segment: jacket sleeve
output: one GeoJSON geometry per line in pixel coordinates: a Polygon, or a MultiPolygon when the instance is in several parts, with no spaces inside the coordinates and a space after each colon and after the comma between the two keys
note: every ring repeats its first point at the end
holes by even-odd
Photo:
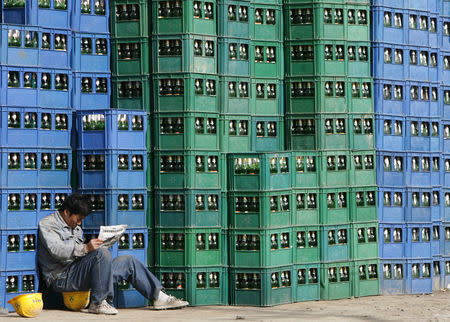
{"type": "Polygon", "coordinates": [[[51,223],[39,222],[39,241],[41,245],[47,249],[51,256],[60,261],[74,260],[77,257],[81,257],[87,255],[84,246],[81,240],[75,236],[71,235],[67,238],[63,238],[63,236],[58,231],[59,228],[54,227],[51,223]]]}

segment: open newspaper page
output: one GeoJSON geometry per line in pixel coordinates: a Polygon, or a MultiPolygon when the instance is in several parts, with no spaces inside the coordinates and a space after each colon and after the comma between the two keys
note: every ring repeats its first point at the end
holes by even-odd
{"type": "Polygon", "coordinates": [[[100,231],[98,237],[100,239],[103,241],[102,247],[110,248],[108,247],[110,247],[119,240],[119,239],[124,233],[127,227],[127,225],[116,225],[114,226],[100,226],[100,231]]]}

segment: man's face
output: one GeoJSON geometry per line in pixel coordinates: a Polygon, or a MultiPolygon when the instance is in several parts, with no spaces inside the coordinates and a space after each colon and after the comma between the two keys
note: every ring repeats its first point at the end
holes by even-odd
{"type": "Polygon", "coordinates": [[[66,209],[64,212],[64,219],[67,225],[73,229],[77,227],[79,225],[81,225],[82,221],[84,218],[85,217],[79,214],[72,214],[66,209]]]}

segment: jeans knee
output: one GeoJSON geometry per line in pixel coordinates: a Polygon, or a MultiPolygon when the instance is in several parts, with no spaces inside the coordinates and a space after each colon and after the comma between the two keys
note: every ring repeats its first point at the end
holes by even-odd
{"type": "Polygon", "coordinates": [[[106,248],[105,247],[101,247],[94,251],[95,256],[100,260],[111,261],[111,255],[110,251],[106,248]]]}

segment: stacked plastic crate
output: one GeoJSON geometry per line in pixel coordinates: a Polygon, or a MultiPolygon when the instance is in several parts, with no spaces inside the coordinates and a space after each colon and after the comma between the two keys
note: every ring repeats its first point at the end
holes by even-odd
{"type": "MultiPolygon", "coordinates": [[[[443,183],[444,189],[443,193],[444,197],[443,228],[439,231],[446,236],[441,236],[441,244],[440,253],[442,256],[440,259],[440,266],[441,288],[448,288],[450,283],[450,207],[450,192],[449,188],[450,184],[450,157],[449,155],[450,147],[448,143],[450,138],[450,122],[448,121],[450,117],[449,109],[450,109],[450,1],[439,1],[440,16],[438,22],[438,34],[440,38],[438,43],[440,50],[438,65],[440,78],[440,82],[442,87],[441,92],[443,96],[438,97],[443,100],[443,112],[444,144],[442,148],[443,154],[442,160],[444,160],[444,181],[443,183]]],[[[434,279],[433,290],[435,288],[438,278],[435,273],[434,279]]],[[[438,261],[434,257],[433,261],[438,261]]]]}
{"type": "Polygon", "coordinates": [[[65,198],[71,192],[70,181],[70,174],[72,166],[72,153],[70,143],[72,122],[71,101],[71,50],[72,36],[68,19],[63,21],[58,18],[62,15],[67,18],[72,9],[66,1],[40,3],[36,1],[32,10],[31,3],[18,1],[8,1],[3,3],[3,21],[11,24],[1,24],[1,56],[0,60],[1,78],[1,136],[0,149],[2,164],[0,233],[1,237],[0,298],[0,306],[13,310],[7,301],[21,293],[38,291],[38,276],[36,262],[37,227],[39,220],[58,209],[65,198]],[[43,23],[38,27],[38,19],[43,13],[56,22],[51,26],[43,23]]]}
{"type": "Polygon", "coordinates": [[[226,196],[225,192],[226,168],[225,156],[219,151],[219,136],[220,132],[218,92],[219,80],[217,74],[218,53],[217,22],[217,3],[210,0],[195,1],[187,0],[166,1],[154,0],[152,4],[153,90],[152,116],[154,133],[153,154],[154,192],[155,258],[155,271],[168,293],[188,300],[191,305],[219,305],[228,303],[228,287],[226,229],[226,196]]]}
{"type": "Polygon", "coordinates": [[[293,183],[296,209],[294,234],[297,240],[296,265],[302,264],[297,271],[297,280],[315,291],[310,296],[323,299],[331,299],[378,294],[378,226],[376,212],[376,205],[373,96],[370,72],[369,2],[348,3],[343,1],[319,1],[309,2],[287,1],[284,6],[285,34],[287,146],[294,151],[311,150],[311,152],[293,152],[292,169],[295,173],[293,183]],[[320,290],[312,283],[320,281],[320,290]],[[306,257],[309,264],[302,266],[306,257]]]}
{"type": "MultiPolygon", "coordinates": [[[[147,189],[146,182],[147,158],[146,141],[147,115],[146,111],[110,109],[111,88],[110,45],[109,20],[109,5],[102,1],[82,1],[75,4],[72,20],[79,16],[78,20],[72,22],[73,36],[72,68],[74,77],[73,96],[73,106],[76,118],[75,125],[76,133],[73,144],[76,154],[77,173],[74,185],[79,193],[89,195],[94,210],[83,222],[86,241],[98,233],[99,226],[123,224],[129,225],[126,232],[111,250],[113,257],[128,254],[135,256],[143,262],[147,261],[147,251],[152,248],[149,244],[147,224],[147,189]]],[[[126,307],[144,305],[148,302],[126,281],[119,281],[118,292],[114,302],[117,307],[126,307]]]]}
{"type": "Polygon", "coordinates": [[[419,293],[427,293],[441,286],[441,277],[443,232],[445,184],[444,167],[446,134],[445,109],[444,105],[446,89],[442,79],[445,54],[442,45],[443,22],[439,17],[438,1],[374,1],[372,6],[373,20],[372,32],[373,48],[373,67],[377,137],[376,143],[378,172],[377,181],[379,188],[378,216],[380,223],[380,256],[382,260],[383,272],[381,283],[381,294],[419,293]]]}

